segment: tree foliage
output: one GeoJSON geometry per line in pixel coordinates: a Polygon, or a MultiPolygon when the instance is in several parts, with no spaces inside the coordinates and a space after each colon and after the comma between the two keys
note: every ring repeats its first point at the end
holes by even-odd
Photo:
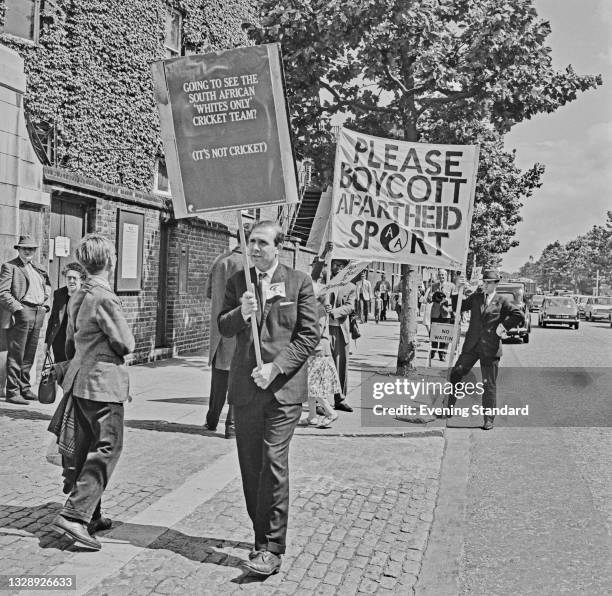
{"type": "Polygon", "coordinates": [[[556,241],[548,245],[536,261],[529,261],[520,268],[519,275],[534,278],[543,289],[570,288],[579,293],[583,294],[592,292],[596,285],[597,272],[599,269],[600,281],[600,286],[612,285],[612,215],[609,211],[606,226],[594,226],[586,233],[564,244],[556,241]]]}
{"type": "MultiPolygon", "coordinates": [[[[320,0],[261,0],[260,24],[251,28],[250,33],[256,41],[282,43],[293,125],[296,131],[298,154],[329,159],[330,117],[338,113],[349,113],[349,125],[357,131],[414,141],[481,143],[482,147],[472,248],[476,255],[488,261],[517,243],[513,238],[522,200],[538,188],[543,168],[538,163],[524,173],[516,167],[514,155],[504,151],[502,137],[512,126],[542,112],[551,112],[577,97],[578,93],[601,85],[601,76],[579,75],[569,66],[561,72],[552,67],[551,51],[545,42],[550,32],[549,23],[538,18],[531,0],[320,0]]],[[[410,270],[405,268],[404,296],[410,303],[403,309],[397,373],[408,372],[415,351],[416,319],[414,292],[410,292],[410,270]]]]}

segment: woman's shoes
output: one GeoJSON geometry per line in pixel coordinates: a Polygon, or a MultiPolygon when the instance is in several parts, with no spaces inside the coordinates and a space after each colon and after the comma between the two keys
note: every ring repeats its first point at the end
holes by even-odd
{"type": "Polygon", "coordinates": [[[334,412],[332,416],[326,416],[320,419],[319,424],[318,422],[317,428],[324,429],[330,428],[334,422],[338,419],[339,415],[338,414],[334,412]]]}
{"type": "Polygon", "coordinates": [[[319,418],[311,418],[308,417],[301,419],[298,425],[303,427],[307,427],[312,426],[317,427],[319,424],[319,418]]]}

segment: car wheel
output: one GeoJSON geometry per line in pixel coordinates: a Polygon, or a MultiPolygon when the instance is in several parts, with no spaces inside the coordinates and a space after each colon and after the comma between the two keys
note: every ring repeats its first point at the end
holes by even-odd
{"type": "Polygon", "coordinates": [[[574,325],[574,329],[578,330],[579,328],[579,324],[577,321],[574,325]]]}
{"type": "Polygon", "coordinates": [[[522,337],[524,345],[529,343],[530,336],[531,335],[527,334],[522,337]]]}

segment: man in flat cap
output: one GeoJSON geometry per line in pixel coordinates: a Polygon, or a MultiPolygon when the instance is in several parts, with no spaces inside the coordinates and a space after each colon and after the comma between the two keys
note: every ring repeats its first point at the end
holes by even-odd
{"type": "Polygon", "coordinates": [[[19,241],[14,247],[19,253],[16,258],[3,264],[0,271],[0,328],[7,329],[7,341],[8,345],[7,364],[6,401],[15,404],[27,405],[29,401],[38,399],[32,391],[30,383],[30,371],[34,361],[41,328],[46,314],[49,310],[49,301],[51,290],[48,274],[32,262],[39,244],[30,236],[26,235],[20,237],[19,241]]]}
{"type": "MultiPolygon", "coordinates": [[[[501,339],[505,336],[505,332],[523,322],[523,314],[519,307],[503,296],[496,293],[496,288],[501,278],[496,270],[483,270],[483,287],[470,295],[462,303],[462,311],[471,310],[470,321],[461,353],[450,374],[450,383],[456,384],[469,372],[476,362],[480,361],[484,392],[482,396],[482,404],[485,409],[496,408],[496,383],[500,359],[502,355],[501,339]]],[[[484,415],[483,430],[491,430],[494,425],[494,415],[484,415]]],[[[449,407],[454,406],[457,400],[453,394],[448,401],[449,407]]]]}

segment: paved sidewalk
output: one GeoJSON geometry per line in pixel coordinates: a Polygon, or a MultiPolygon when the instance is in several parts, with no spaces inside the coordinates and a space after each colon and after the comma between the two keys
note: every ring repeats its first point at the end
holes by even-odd
{"type": "Polygon", "coordinates": [[[239,566],[251,545],[252,537],[241,488],[234,441],[225,440],[220,432],[203,431],[210,379],[204,353],[130,368],[132,401],[126,408],[126,435],[124,453],[106,493],[103,508],[115,521],[114,529],[102,536],[103,548],[99,553],[75,552],[69,543],[48,530],[48,525],[63,503],[60,469],[48,464],[43,457],[51,435],[45,430],[54,406],[15,406],[0,400],[0,432],[4,438],[0,466],[0,574],[76,574],[78,594],[102,595],[147,594],[303,593],[320,594],[392,593],[410,594],[417,579],[432,522],[444,444],[442,425],[408,425],[397,428],[362,428],[359,414],[361,374],[393,373],[399,330],[396,320],[383,323],[362,325],[363,336],[353,348],[349,400],[356,412],[342,414],[332,430],[299,429],[291,447],[292,476],[289,545],[281,573],[261,583],[243,574],[239,566]]]}

